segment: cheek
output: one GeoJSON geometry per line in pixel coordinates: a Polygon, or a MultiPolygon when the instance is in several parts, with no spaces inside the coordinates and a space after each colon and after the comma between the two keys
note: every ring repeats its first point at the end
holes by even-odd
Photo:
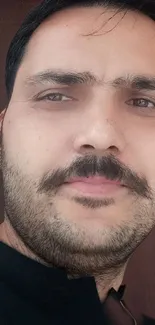
{"type": "Polygon", "coordinates": [[[155,133],[153,138],[149,138],[147,142],[144,143],[143,152],[142,158],[141,158],[145,165],[145,174],[150,187],[155,191],[155,133]]]}
{"type": "Polygon", "coordinates": [[[62,162],[63,164],[67,163],[69,154],[71,151],[71,131],[69,127],[63,123],[57,123],[51,119],[47,121],[39,119],[34,119],[29,117],[19,118],[15,119],[10,122],[9,118],[5,118],[5,122],[3,125],[3,137],[4,145],[6,152],[6,157],[11,163],[15,165],[19,165],[25,172],[27,174],[31,173],[37,177],[38,176],[48,170],[55,168],[62,167],[62,162]]]}
{"type": "Polygon", "coordinates": [[[148,125],[145,124],[135,128],[130,128],[130,148],[126,156],[127,158],[127,164],[129,161],[129,165],[133,166],[133,170],[146,178],[149,185],[153,189],[155,189],[155,122],[151,121],[154,123],[148,123],[148,125]]]}

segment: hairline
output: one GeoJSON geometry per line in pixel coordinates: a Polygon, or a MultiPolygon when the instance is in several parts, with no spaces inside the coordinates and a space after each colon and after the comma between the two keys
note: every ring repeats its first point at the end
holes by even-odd
{"type": "MultiPolygon", "coordinates": [[[[45,18],[39,23],[37,25],[32,31],[28,31],[28,39],[26,42],[23,46],[19,58],[15,58],[15,62],[13,63],[14,71],[11,71],[11,73],[12,79],[10,83],[10,87],[7,87],[8,98],[10,101],[13,92],[14,86],[19,69],[24,60],[26,55],[28,52],[29,48],[29,44],[33,36],[36,31],[42,24],[50,19],[51,19],[54,14],[64,10],[75,8],[80,8],[84,7],[85,8],[102,7],[106,9],[118,9],[118,12],[122,12],[126,10],[126,12],[130,10],[131,11],[141,13],[145,15],[142,11],[135,8],[130,8],[126,3],[121,4],[101,3],[102,2],[89,3],[85,2],[87,3],[82,3],[68,4],[62,8],[58,8],[55,12],[49,12],[45,18]]],[[[24,32],[21,38],[20,37],[20,41],[21,43],[24,37],[24,32]]],[[[6,86],[8,85],[7,80],[6,82],[6,86]]],[[[25,18],[24,23],[27,22],[25,18]]],[[[92,34],[89,35],[93,35],[93,32],[92,34]]],[[[38,5],[37,8],[39,7],[38,5]]]]}
{"type": "MultiPolygon", "coordinates": [[[[112,8],[113,9],[119,9],[120,12],[125,10],[125,8],[120,8],[118,4],[118,6],[110,5],[112,4],[106,5],[97,3],[93,4],[89,3],[91,4],[76,4],[70,5],[67,7],[61,9],[53,13],[51,13],[35,28],[31,34],[29,39],[24,48],[23,49],[23,55],[19,65],[18,68],[18,70],[24,58],[28,51],[28,47],[31,40],[35,32],[46,22],[51,19],[52,19],[53,16],[59,12],[64,11],[68,11],[66,10],[76,8],[80,8],[84,7],[85,8],[102,7],[106,9],[112,8]]],[[[92,34],[89,35],[93,35],[93,32],[92,34]]]]}

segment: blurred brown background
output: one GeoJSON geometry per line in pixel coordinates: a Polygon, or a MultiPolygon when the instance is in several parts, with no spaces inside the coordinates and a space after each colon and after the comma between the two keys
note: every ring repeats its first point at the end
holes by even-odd
{"type": "MultiPolygon", "coordinates": [[[[147,239],[137,250],[132,258],[130,262],[125,276],[124,283],[127,284],[127,288],[125,298],[127,303],[131,310],[137,317],[139,320],[143,313],[155,319],[155,260],[154,256],[155,248],[155,230],[154,230],[147,239]]],[[[4,109],[7,102],[6,97],[4,82],[4,77],[5,59],[7,50],[10,42],[12,38],[26,14],[28,13],[29,9],[36,5],[36,4],[40,2],[39,0],[1,0],[0,9],[0,106],[2,111],[3,107],[4,109]]],[[[0,205],[0,214],[3,215],[3,207],[1,202],[0,205]]],[[[2,188],[0,188],[0,193],[2,198],[2,188]]]]}

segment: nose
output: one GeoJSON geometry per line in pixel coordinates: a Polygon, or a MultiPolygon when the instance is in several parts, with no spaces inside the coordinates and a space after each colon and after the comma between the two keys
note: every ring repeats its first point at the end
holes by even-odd
{"type": "MultiPolygon", "coordinates": [[[[83,119],[82,117],[78,126],[78,131],[74,141],[74,147],[75,151],[79,154],[96,154],[100,155],[107,154],[113,154],[117,155],[123,151],[125,145],[125,141],[123,133],[119,127],[114,117],[106,115],[96,114],[90,112],[83,119]]],[[[103,113],[103,108],[102,111],[103,113]]]]}

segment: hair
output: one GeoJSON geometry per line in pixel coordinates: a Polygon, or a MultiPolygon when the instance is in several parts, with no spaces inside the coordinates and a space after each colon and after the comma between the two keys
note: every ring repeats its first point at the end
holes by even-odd
{"type": "Polygon", "coordinates": [[[21,26],[15,35],[10,45],[7,55],[6,59],[5,78],[6,88],[7,92],[8,100],[11,98],[16,77],[17,72],[23,59],[27,46],[32,35],[39,25],[50,16],[55,13],[61,10],[71,7],[77,7],[81,6],[86,7],[100,6],[117,8],[121,10],[135,10],[140,12],[155,20],[155,0],[98,0],[100,1],[93,0],[45,0],[32,10],[30,12],[23,22],[21,26]]]}

